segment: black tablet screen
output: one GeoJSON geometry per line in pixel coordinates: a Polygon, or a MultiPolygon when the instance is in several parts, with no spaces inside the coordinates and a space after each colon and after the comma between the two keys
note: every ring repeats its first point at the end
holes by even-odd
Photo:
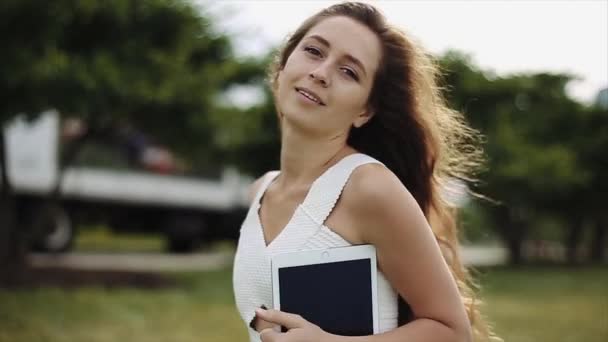
{"type": "Polygon", "coordinates": [[[372,307],[370,259],[362,259],[282,268],[278,269],[281,311],[298,314],[330,333],[345,336],[361,336],[373,334],[373,322],[372,307]]]}

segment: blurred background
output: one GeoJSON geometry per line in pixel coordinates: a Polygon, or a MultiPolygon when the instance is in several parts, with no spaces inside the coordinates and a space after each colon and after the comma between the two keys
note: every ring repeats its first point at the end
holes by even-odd
{"type": "MultiPolygon", "coordinates": [[[[268,170],[278,169],[279,137],[271,96],[265,82],[266,67],[284,38],[304,19],[336,1],[87,0],[71,1],[4,0],[0,4],[0,119],[3,126],[0,153],[0,341],[243,341],[248,337],[233,302],[231,265],[239,227],[247,209],[246,193],[250,182],[268,170]]],[[[485,165],[476,185],[453,180],[445,194],[460,211],[462,252],[480,287],[478,298],[484,302],[482,310],[504,341],[607,341],[608,335],[608,212],[605,207],[608,190],[608,1],[373,1],[393,22],[421,41],[435,57],[444,72],[440,82],[452,107],[461,111],[484,136],[485,165]],[[488,198],[480,199],[467,195],[467,187],[488,198]]]]}

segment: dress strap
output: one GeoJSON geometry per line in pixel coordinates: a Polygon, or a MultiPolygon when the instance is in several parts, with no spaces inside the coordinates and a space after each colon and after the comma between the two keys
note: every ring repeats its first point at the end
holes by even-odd
{"type": "Polygon", "coordinates": [[[325,221],[333,209],[339,198],[352,172],[359,166],[364,164],[373,163],[383,164],[377,160],[365,154],[357,153],[345,157],[333,166],[312,184],[311,188],[307,197],[302,205],[307,214],[319,226],[323,225],[325,221]]]}
{"type": "Polygon", "coordinates": [[[259,188],[255,196],[254,200],[252,204],[259,206],[261,198],[269,186],[272,182],[278,175],[281,172],[277,170],[273,171],[270,171],[266,173],[263,177],[263,179],[259,188]]]}

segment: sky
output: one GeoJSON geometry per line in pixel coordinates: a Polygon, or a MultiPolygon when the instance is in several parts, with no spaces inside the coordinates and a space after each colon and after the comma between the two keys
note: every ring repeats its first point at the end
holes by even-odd
{"type": "MultiPolygon", "coordinates": [[[[585,103],[591,103],[600,89],[608,86],[608,0],[567,1],[533,0],[506,1],[492,0],[437,0],[417,1],[413,0],[363,1],[375,4],[385,14],[390,22],[403,29],[433,53],[439,54],[449,49],[455,49],[471,55],[474,63],[483,69],[501,75],[523,72],[563,72],[581,77],[570,85],[568,91],[571,96],[585,103]]],[[[235,50],[239,56],[261,55],[278,45],[308,17],[323,8],[342,1],[309,0],[305,1],[253,0],[196,0],[218,19],[218,29],[231,35],[235,40],[235,50]]]]}

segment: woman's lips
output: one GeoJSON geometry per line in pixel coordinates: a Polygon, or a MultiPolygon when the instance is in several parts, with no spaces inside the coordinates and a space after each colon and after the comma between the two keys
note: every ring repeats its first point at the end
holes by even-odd
{"type": "Polygon", "coordinates": [[[296,87],[295,89],[301,96],[310,101],[320,105],[324,106],[325,104],[317,94],[310,90],[305,88],[300,87],[296,87]]]}

